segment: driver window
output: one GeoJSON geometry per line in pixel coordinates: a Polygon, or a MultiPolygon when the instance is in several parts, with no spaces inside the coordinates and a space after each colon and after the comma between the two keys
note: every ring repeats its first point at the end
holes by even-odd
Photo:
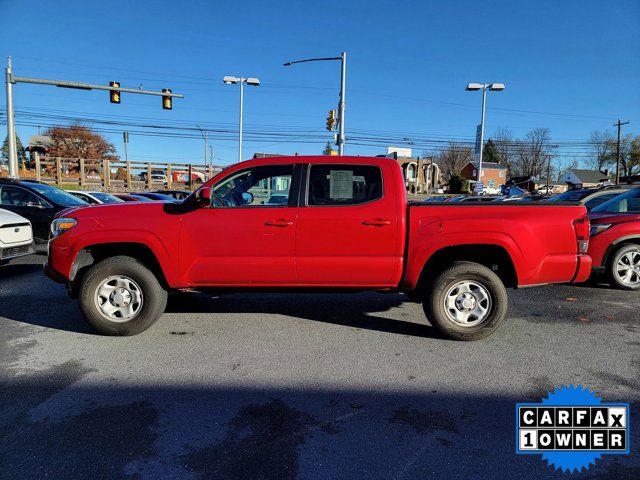
{"type": "Polygon", "coordinates": [[[293,170],[293,165],[274,165],[272,166],[257,167],[239,172],[214,186],[212,190],[212,207],[266,207],[289,206],[289,194],[292,182],[293,170]]]}

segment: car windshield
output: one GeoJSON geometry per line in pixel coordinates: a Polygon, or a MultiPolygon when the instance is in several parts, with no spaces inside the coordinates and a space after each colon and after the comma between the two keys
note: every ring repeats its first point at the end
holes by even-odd
{"type": "Polygon", "coordinates": [[[72,195],[60,189],[44,184],[31,184],[30,182],[29,186],[50,201],[64,207],[82,206],[86,206],[87,202],[72,195]]]}
{"type": "Polygon", "coordinates": [[[591,212],[604,213],[640,213],[640,188],[635,188],[619,195],[611,199],[592,209],[591,212]]]}
{"type": "Polygon", "coordinates": [[[595,189],[583,189],[579,190],[570,190],[566,192],[556,195],[546,200],[546,201],[551,202],[559,202],[566,201],[573,202],[581,200],[588,195],[596,191],[595,189]]]}
{"type": "Polygon", "coordinates": [[[104,203],[119,203],[124,201],[110,194],[102,192],[92,192],[92,195],[99,200],[104,203]]]}

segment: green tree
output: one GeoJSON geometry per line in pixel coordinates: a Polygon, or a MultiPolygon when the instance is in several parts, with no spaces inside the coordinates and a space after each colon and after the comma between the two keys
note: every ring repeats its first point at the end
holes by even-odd
{"type": "Polygon", "coordinates": [[[463,177],[459,175],[452,175],[449,181],[449,193],[458,194],[464,194],[469,193],[469,184],[468,180],[463,177]]]}
{"type": "Polygon", "coordinates": [[[332,150],[333,151],[332,147],[332,143],[328,141],[323,151],[323,155],[331,155],[332,150]]]}
{"type": "Polygon", "coordinates": [[[485,144],[483,148],[483,162],[500,163],[500,156],[496,146],[492,139],[489,139],[485,144]]]}
{"type": "MultiPolygon", "coordinates": [[[[16,133],[16,147],[17,151],[18,165],[24,165],[27,159],[25,150],[23,145],[20,139],[16,133]]],[[[9,148],[8,135],[4,141],[1,149],[1,153],[2,163],[7,163],[9,158],[9,148]]]]}

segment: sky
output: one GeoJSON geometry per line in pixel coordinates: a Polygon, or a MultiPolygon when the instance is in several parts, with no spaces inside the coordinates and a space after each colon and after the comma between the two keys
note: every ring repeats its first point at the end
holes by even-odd
{"type": "MultiPolygon", "coordinates": [[[[283,67],[285,61],[314,57],[335,56],[347,51],[346,154],[375,155],[386,153],[386,145],[414,148],[414,155],[429,154],[449,140],[472,141],[480,119],[481,93],[463,89],[468,82],[503,82],[506,90],[487,94],[487,138],[504,127],[519,138],[535,127],[549,128],[558,153],[557,161],[584,160],[588,154],[587,140],[592,130],[615,130],[612,124],[619,118],[630,121],[623,133],[640,133],[640,0],[592,1],[378,1],[307,2],[266,0],[258,1],[66,1],[0,0],[0,64],[12,55],[14,75],[104,84],[118,80],[123,87],[153,89],[170,88],[186,97],[174,100],[173,111],[162,110],[159,97],[122,94],[122,104],[109,104],[107,92],[72,90],[40,85],[18,84],[14,86],[17,132],[25,145],[40,125],[65,124],[72,118],[97,118],[103,123],[95,124],[122,153],[122,130],[130,130],[129,159],[204,163],[204,144],[196,125],[208,130],[216,166],[236,162],[239,100],[239,87],[222,84],[223,75],[258,77],[262,86],[245,88],[244,118],[245,126],[244,159],[256,152],[319,154],[334,135],[324,129],[327,111],[338,106],[340,62],[319,62],[283,67]]],[[[5,97],[1,94],[0,109],[6,110],[5,97]]]]}

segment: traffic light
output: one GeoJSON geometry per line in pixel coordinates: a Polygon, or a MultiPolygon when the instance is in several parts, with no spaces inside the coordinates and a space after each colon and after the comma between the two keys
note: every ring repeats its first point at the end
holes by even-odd
{"type": "Polygon", "coordinates": [[[331,131],[335,128],[336,124],[336,119],[337,113],[335,109],[331,109],[333,110],[330,110],[328,116],[326,120],[326,129],[330,131],[331,131]]]}
{"type": "MultiPolygon", "coordinates": [[[[172,97],[168,95],[164,96],[162,96],[162,108],[167,110],[171,110],[172,108],[172,97]]],[[[171,89],[162,89],[163,94],[164,93],[172,93],[171,89]]]]}
{"type": "MultiPolygon", "coordinates": [[[[121,94],[119,90],[111,90],[109,91],[110,97],[110,103],[120,104],[121,102],[121,94]]],[[[110,87],[120,87],[120,83],[115,81],[110,81],[110,87]]]]}

